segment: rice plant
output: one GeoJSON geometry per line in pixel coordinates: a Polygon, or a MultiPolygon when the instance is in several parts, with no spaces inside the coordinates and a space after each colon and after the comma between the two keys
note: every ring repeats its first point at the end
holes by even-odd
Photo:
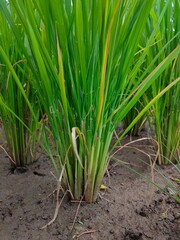
{"type": "MultiPolygon", "coordinates": [[[[19,45],[22,49],[24,55],[33,74],[33,85],[37,92],[39,101],[48,117],[50,128],[56,147],[56,153],[54,159],[49,146],[49,152],[55,168],[64,188],[68,190],[72,199],[80,200],[83,196],[88,203],[96,201],[100,185],[108,164],[111,139],[115,129],[144,93],[152,84],[155,80],[177,56],[180,51],[179,46],[165,58],[146,78],[133,82],[129,76],[129,71],[132,64],[139,40],[154,1],[129,0],[117,1],[109,1],[93,0],[89,1],[73,0],[56,0],[50,1],[31,0],[27,1],[19,0],[10,0],[8,5],[5,0],[0,2],[0,8],[7,20],[19,44],[21,37],[17,29],[12,12],[16,13],[16,17],[23,29],[26,40],[19,45]]],[[[139,62],[132,68],[135,72],[139,66],[139,62]]],[[[142,62],[146,55],[142,55],[140,61],[142,62]]],[[[0,47],[0,53],[4,52],[0,47]]],[[[178,83],[178,79],[173,84],[178,83]]],[[[48,148],[48,139],[46,143],[48,148]]]]}
{"type": "MultiPolygon", "coordinates": [[[[18,78],[23,89],[24,93],[31,103],[38,118],[38,106],[36,103],[36,97],[32,89],[31,85],[32,73],[28,65],[27,61],[24,57],[22,52],[15,43],[15,38],[10,28],[10,26],[5,19],[0,11],[0,45],[8,61],[3,58],[3,54],[0,55],[0,116],[2,120],[4,132],[6,137],[7,145],[6,153],[7,151],[13,167],[23,167],[28,164],[36,160],[36,138],[35,133],[37,129],[37,122],[32,115],[30,111],[27,103],[23,96],[22,92],[14,78],[14,76],[18,78]],[[14,75],[10,72],[9,66],[13,69],[14,75]]],[[[21,41],[24,42],[24,34],[19,27],[19,32],[21,32],[21,41]]],[[[18,24],[14,18],[15,24],[19,25],[18,24]]]]}
{"type": "MultiPolygon", "coordinates": [[[[144,48],[151,37],[154,30],[156,27],[156,33],[147,52],[147,57],[139,69],[139,79],[143,74],[143,78],[148,72],[150,73],[171,51],[177,47],[180,41],[180,23],[179,18],[180,4],[178,0],[172,1],[156,1],[151,11],[149,16],[139,44],[139,48],[137,54],[144,54],[144,48]],[[149,70],[145,71],[145,68],[149,70]]],[[[153,105],[148,115],[148,119],[151,129],[155,129],[155,133],[158,144],[158,164],[167,164],[173,161],[179,161],[179,157],[178,153],[180,145],[180,127],[179,123],[180,115],[180,85],[177,84],[153,105]]],[[[139,103],[137,103],[133,109],[129,112],[124,120],[125,128],[128,126],[148,102],[155,97],[158,93],[179,76],[180,63],[178,55],[177,57],[161,75],[156,82],[153,83],[150,91],[148,90],[139,103]]],[[[143,117],[131,130],[131,134],[137,134],[143,121],[143,117]]]]}
{"type": "MultiPolygon", "coordinates": [[[[180,123],[179,125],[180,117],[180,84],[177,84],[167,92],[153,105],[151,112],[152,113],[151,118],[154,124],[156,138],[158,142],[158,149],[159,153],[158,158],[158,164],[168,164],[174,161],[180,161],[178,153],[180,146],[180,123]]],[[[161,12],[165,5],[167,5],[166,9],[164,12],[163,18],[159,26],[159,28],[155,37],[155,43],[150,49],[147,59],[147,64],[152,68],[161,62],[171,51],[177,47],[180,42],[180,22],[179,18],[180,6],[180,2],[177,0],[171,1],[157,1],[151,13],[151,16],[148,22],[147,27],[147,34],[152,31],[153,27],[157,22],[159,18],[161,12]],[[158,57],[155,56],[158,51],[159,53],[158,57]]],[[[157,81],[152,84],[151,93],[150,97],[154,97],[163,89],[175,79],[179,77],[180,63],[180,56],[177,56],[172,62],[169,66],[160,76],[157,81]]]]}
{"type": "MultiPolygon", "coordinates": [[[[144,108],[146,105],[147,104],[146,100],[147,98],[145,93],[139,100],[136,104],[128,113],[125,117],[123,121],[123,128],[126,129],[127,129],[132,122],[144,108]]],[[[146,112],[136,123],[133,127],[129,130],[128,135],[133,136],[139,136],[139,135],[141,131],[145,126],[145,124],[148,118],[147,113],[149,112],[146,112]]]]}
{"type": "MultiPolygon", "coordinates": [[[[143,109],[147,103],[146,98],[147,100],[147,92],[143,94],[143,95],[137,102],[134,106],[127,114],[124,118],[123,122],[123,126],[125,130],[143,109]]],[[[147,119],[147,113],[140,118],[128,133],[131,136],[138,136],[145,125],[145,123],[147,119]]],[[[145,49],[143,45],[142,45],[140,41],[137,49],[130,69],[130,73],[132,71],[133,73],[133,70],[136,65],[141,58],[141,54],[143,54],[145,49]]],[[[134,75],[132,74],[129,75],[131,81],[135,83],[140,79],[143,72],[143,69],[144,63],[141,63],[139,68],[137,69],[135,74],[134,75]]],[[[147,48],[149,44],[147,40],[146,42],[147,46],[146,46],[147,48]]],[[[153,35],[155,34],[153,33],[152,33],[153,35]]]]}

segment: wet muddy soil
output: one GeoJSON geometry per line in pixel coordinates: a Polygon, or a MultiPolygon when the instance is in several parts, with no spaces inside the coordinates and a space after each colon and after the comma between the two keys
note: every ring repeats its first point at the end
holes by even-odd
{"type": "MultiPolygon", "coordinates": [[[[150,167],[142,162],[149,163],[149,157],[142,152],[151,153],[151,144],[149,140],[134,143],[132,146],[122,148],[115,156],[126,164],[123,166],[114,161],[111,162],[103,180],[103,184],[107,187],[105,190],[100,190],[97,202],[93,204],[71,202],[66,196],[61,205],[56,221],[46,228],[40,229],[51,220],[54,214],[56,199],[55,191],[56,187],[56,180],[53,168],[48,157],[44,153],[38,161],[24,169],[19,169],[11,170],[8,158],[1,148],[0,151],[0,240],[64,240],[68,239],[91,240],[150,240],[180,240],[180,205],[174,200],[160,191],[145,179],[126,168],[129,167],[150,178],[155,177],[155,180],[161,184],[160,174],[155,174],[150,167]],[[138,147],[142,151],[137,151],[138,147]]],[[[173,166],[162,167],[160,171],[168,177],[177,177],[177,173],[173,166]]]]}

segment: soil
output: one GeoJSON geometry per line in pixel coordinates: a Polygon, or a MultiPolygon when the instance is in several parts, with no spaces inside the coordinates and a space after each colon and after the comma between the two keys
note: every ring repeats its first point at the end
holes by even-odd
{"type": "MultiPolygon", "coordinates": [[[[152,147],[149,140],[142,140],[144,141],[134,143],[130,148],[124,147],[115,155],[121,160],[126,162],[125,167],[112,161],[109,166],[109,170],[104,176],[103,183],[108,189],[100,190],[98,199],[96,203],[92,204],[72,202],[66,197],[64,199],[60,207],[57,219],[51,225],[44,229],[40,229],[53,218],[56,201],[56,196],[54,191],[56,188],[56,179],[53,174],[54,172],[51,162],[44,153],[38,161],[24,169],[11,169],[8,158],[2,149],[0,149],[0,240],[54,240],[58,239],[63,240],[69,239],[90,240],[147,240],[151,239],[156,240],[180,240],[180,205],[170,197],[161,192],[147,180],[127,169],[129,167],[150,178],[153,176],[149,166],[139,161],[142,160],[149,164],[149,159],[147,155],[137,150],[137,147],[146,153],[150,153],[152,147]]],[[[170,176],[177,177],[177,173],[172,165],[161,168],[160,172],[170,176]]],[[[160,174],[155,174],[155,180],[161,184],[160,174]]],[[[127,143],[128,139],[121,143],[127,143]]]]}

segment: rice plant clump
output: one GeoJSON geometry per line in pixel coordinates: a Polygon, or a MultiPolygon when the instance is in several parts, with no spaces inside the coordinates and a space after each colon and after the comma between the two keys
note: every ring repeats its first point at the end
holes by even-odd
{"type": "MultiPolygon", "coordinates": [[[[133,67],[134,56],[137,50],[138,44],[154,1],[129,0],[117,1],[106,1],[94,0],[90,1],[72,0],[61,1],[57,0],[49,1],[31,0],[27,1],[19,0],[9,0],[8,5],[6,1],[0,1],[0,7],[12,30],[19,48],[21,47],[24,56],[33,75],[31,82],[36,92],[41,110],[47,114],[50,127],[46,133],[45,145],[63,186],[70,194],[71,198],[79,200],[83,198],[88,202],[96,201],[100,185],[109,161],[110,145],[114,130],[157,78],[176,57],[180,51],[180,46],[175,49],[157,66],[150,73],[146,72],[143,78],[136,78],[138,68],[145,59],[146,54],[142,54],[139,60],[133,67]],[[49,130],[56,147],[55,154],[52,153],[48,138],[49,130]],[[23,43],[15,19],[19,22],[25,37],[23,43]],[[139,79],[136,81],[132,81],[130,70],[134,72],[133,79],[139,79]]],[[[138,121],[140,117],[168,88],[158,94],[149,105],[145,106],[138,117],[133,121],[132,125],[138,121]]],[[[29,108],[30,112],[34,115],[33,104],[28,101],[27,94],[22,88],[23,84],[17,81],[29,108]]],[[[8,64],[8,59],[2,48],[0,48],[5,64],[8,64]]],[[[169,88],[176,84],[180,79],[176,79],[169,88]]],[[[149,49],[150,41],[145,48],[149,49]]],[[[9,66],[12,74],[14,70],[9,66]]]]}

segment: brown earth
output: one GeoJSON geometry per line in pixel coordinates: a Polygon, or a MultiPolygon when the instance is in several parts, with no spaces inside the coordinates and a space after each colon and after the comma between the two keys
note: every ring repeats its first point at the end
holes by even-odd
{"type": "MultiPolygon", "coordinates": [[[[147,240],[151,239],[156,240],[180,240],[180,205],[170,198],[162,193],[146,180],[130,171],[126,168],[113,162],[109,165],[109,170],[105,176],[103,182],[108,188],[104,191],[100,191],[97,202],[93,204],[81,203],[74,203],[70,201],[65,197],[60,209],[56,221],[46,228],[42,230],[41,228],[51,220],[54,214],[56,197],[53,191],[56,189],[56,180],[52,173],[54,170],[48,157],[44,155],[36,162],[25,169],[21,169],[12,170],[8,159],[4,152],[0,149],[0,240],[54,240],[58,239],[63,240],[68,239],[91,240],[147,240]]],[[[116,156],[127,163],[126,165],[151,178],[150,168],[146,164],[142,164],[138,159],[149,162],[149,158],[144,154],[135,148],[123,148],[116,156]]],[[[132,146],[137,147],[146,152],[150,152],[151,144],[147,139],[141,142],[137,142],[132,146]]],[[[168,176],[178,177],[173,166],[162,167],[160,171],[168,176]]],[[[154,178],[160,182],[159,174],[154,178]]]]}

